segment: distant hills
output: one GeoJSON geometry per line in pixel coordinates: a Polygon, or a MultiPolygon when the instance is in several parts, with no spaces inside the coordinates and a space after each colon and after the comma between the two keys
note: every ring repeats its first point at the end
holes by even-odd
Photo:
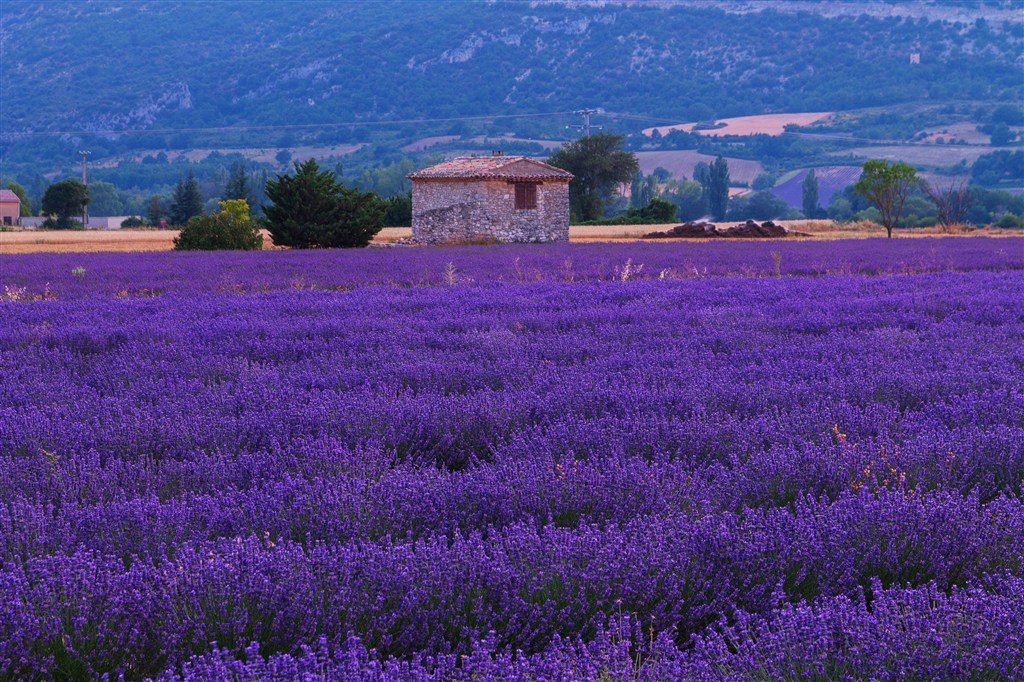
{"type": "Polygon", "coordinates": [[[724,3],[668,2],[658,4],[478,2],[213,2],[36,2],[5,0],[1,11],[0,155],[5,173],[22,175],[66,165],[80,145],[88,145],[94,160],[138,150],[377,143],[394,149],[426,136],[513,133],[523,137],[556,138],[575,117],[554,114],[586,106],[605,108],[615,130],[631,131],[658,124],[787,111],[830,111],[903,102],[956,100],[1021,101],[1024,91],[1020,76],[1024,43],[1020,22],[1001,21],[1013,3],[988,3],[973,14],[959,2],[904,3],[912,17],[894,16],[893,3],[794,2],[783,5],[753,1],[724,3]]]}

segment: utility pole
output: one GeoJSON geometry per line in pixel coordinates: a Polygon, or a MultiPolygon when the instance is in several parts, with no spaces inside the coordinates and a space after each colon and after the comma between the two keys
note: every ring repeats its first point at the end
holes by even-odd
{"type": "MultiPolygon", "coordinates": [[[[87,182],[86,161],[87,157],[91,152],[87,150],[79,150],[77,153],[81,155],[82,175],[82,183],[87,189],[87,182]]],[[[88,225],[88,214],[87,203],[83,207],[82,221],[83,223],[83,229],[87,229],[88,225]]]]}
{"type": "Polygon", "coordinates": [[[571,125],[566,127],[584,131],[583,132],[584,136],[589,137],[591,129],[601,130],[603,126],[592,126],[590,123],[590,115],[604,113],[602,108],[593,109],[585,108],[573,112],[574,114],[583,116],[583,121],[582,125],[571,125]]]}

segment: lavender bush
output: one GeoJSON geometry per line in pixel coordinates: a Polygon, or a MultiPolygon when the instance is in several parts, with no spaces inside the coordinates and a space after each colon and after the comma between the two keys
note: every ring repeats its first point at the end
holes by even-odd
{"type": "Polygon", "coordinates": [[[769,249],[760,244],[567,246],[284,253],[16,256],[0,262],[0,574],[0,677],[38,679],[538,679],[1024,679],[1024,373],[1023,242],[1017,238],[784,244],[779,277],[769,249]]]}

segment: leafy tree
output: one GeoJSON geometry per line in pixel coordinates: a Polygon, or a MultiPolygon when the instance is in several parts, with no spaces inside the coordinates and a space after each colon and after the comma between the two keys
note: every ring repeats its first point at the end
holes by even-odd
{"type": "Polygon", "coordinates": [[[169,220],[171,224],[184,225],[193,217],[203,213],[203,201],[194,172],[191,168],[185,180],[179,178],[174,191],[169,212],[169,220]]]}
{"type": "Polygon", "coordinates": [[[174,241],[174,250],[261,250],[263,241],[258,223],[250,219],[248,205],[244,199],[220,201],[221,210],[213,214],[204,214],[193,216],[174,241]]]}
{"type": "Polygon", "coordinates": [[[338,182],[333,172],[320,170],[315,158],[302,163],[294,163],[295,173],[279,175],[266,184],[266,195],[273,203],[264,209],[273,244],[300,248],[323,247],[365,247],[382,228],[386,206],[375,193],[346,188],[338,182]]]}
{"type": "Polygon", "coordinates": [[[108,182],[97,181],[91,183],[88,187],[90,199],[90,214],[98,216],[114,216],[121,215],[124,209],[122,200],[118,194],[117,189],[114,185],[108,182]]]}
{"type": "Polygon", "coordinates": [[[668,196],[677,206],[677,215],[679,220],[686,221],[691,221],[699,219],[707,213],[707,208],[700,183],[693,181],[682,180],[677,183],[674,188],[669,191],[668,196]]]}
{"type": "Polygon", "coordinates": [[[225,187],[223,191],[223,198],[227,200],[244,200],[248,202],[251,199],[252,191],[244,162],[236,161],[231,166],[225,187]]]}
{"type": "Polygon", "coordinates": [[[49,186],[42,197],[42,211],[47,214],[56,216],[57,218],[54,224],[55,229],[74,229],[73,217],[83,214],[84,209],[90,202],[89,192],[86,186],[76,179],[71,178],[49,186]]]}
{"type": "Polygon", "coordinates": [[[586,221],[601,218],[606,207],[610,202],[617,184],[629,182],[639,169],[637,158],[633,153],[622,149],[625,136],[601,133],[581,138],[564,144],[549,157],[550,164],[573,173],[574,177],[569,188],[571,214],[578,220],[586,221]]]}
{"type": "Polygon", "coordinates": [[[919,181],[916,171],[913,167],[903,162],[896,162],[890,165],[886,160],[870,160],[864,163],[862,174],[854,186],[854,191],[866,199],[878,210],[882,224],[886,228],[888,237],[892,238],[892,230],[899,220],[910,191],[919,181]]]}
{"type": "Polygon", "coordinates": [[[1016,138],[1016,134],[1008,127],[1006,123],[1001,122],[994,125],[991,132],[991,146],[1005,146],[1011,144],[1016,138]]]}
{"type": "Polygon", "coordinates": [[[804,216],[810,220],[820,215],[819,198],[819,185],[813,167],[805,177],[802,186],[802,205],[804,216]]]}

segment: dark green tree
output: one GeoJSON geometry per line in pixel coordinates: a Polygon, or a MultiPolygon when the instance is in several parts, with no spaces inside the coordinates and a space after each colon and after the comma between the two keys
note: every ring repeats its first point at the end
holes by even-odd
{"type": "Polygon", "coordinates": [[[915,168],[903,162],[895,162],[891,165],[885,160],[870,160],[864,163],[862,174],[854,186],[854,191],[876,207],[881,217],[882,224],[886,228],[888,237],[892,238],[892,230],[899,220],[910,191],[918,184],[919,180],[915,168]]]}
{"type": "Polygon", "coordinates": [[[707,214],[707,205],[705,201],[702,187],[699,182],[682,180],[670,191],[669,197],[678,207],[677,214],[679,220],[686,221],[696,220],[707,214]]]}
{"type": "Polygon", "coordinates": [[[387,227],[394,227],[398,226],[405,227],[411,226],[412,222],[412,201],[411,191],[404,194],[392,196],[385,200],[386,208],[383,225],[387,227]]]}
{"type": "Polygon", "coordinates": [[[228,200],[240,200],[251,201],[252,190],[248,175],[243,162],[237,161],[231,165],[223,193],[223,199],[228,200]]]}
{"type": "Polygon", "coordinates": [[[42,211],[47,214],[56,216],[55,229],[74,229],[73,218],[82,214],[84,209],[90,202],[89,194],[87,187],[74,178],[51,184],[46,190],[42,199],[42,211]]]}
{"type": "Polygon", "coordinates": [[[821,211],[819,204],[819,183],[816,177],[813,167],[805,177],[802,186],[802,205],[804,216],[810,220],[819,216],[821,211]]]}
{"type": "Polygon", "coordinates": [[[185,179],[179,178],[174,191],[168,213],[169,223],[176,225],[185,225],[193,217],[203,213],[204,202],[195,177],[194,171],[190,169],[188,175],[185,179]]]}
{"type": "Polygon", "coordinates": [[[174,241],[174,250],[258,250],[262,248],[263,240],[259,224],[249,218],[248,203],[244,200],[228,200],[220,202],[221,210],[217,213],[193,216],[174,241]]]}
{"type": "Polygon", "coordinates": [[[706,178],[701,183],[705,188],[707,205],[710,213],[715,220],[725,219],[729,197],[728,192],[730,179],[728,165],[723,156],[718,156],[708,168],[706,178]]]}
{"type": "Polygon", "coordinates": [[[107,182],[97,181],[90,183],[88,187],[90,198],[90,214],[97,216],[115,216],[122,215],[124,210],[123,203],[115,186],[107,182]]]}
{"type": "Polygon", "coordinates": [[[31,202],[24,188],[16,182],[10,181],[7,185],[7,189],[13,191],[18,197],[20,201],[20,212],[21,216],[31,216],[31,202]]]}
{"type": "Polygon", "coordinates": [[[332,171],[321,171],[314,158],[302,163],[294,163],[295,173],[279,175],[266,183],[266,194],[272,203],[264,209],[269,231],[275,245],[299,248],[332,247],[365,247],[381,229],[386,211],[385,203],[375,193],[346,188],[338,182],[332,171]]]}
{"type": "Polygon", "coordinates": [[[571,216],[580,221],[587,221],[601,218],[607,205],[611,202],[612,196],[617,185],[631,181],[639,166],[636,156],[631,152],[622,149],[625,136],[603,133],[585,137],[564,144],[549,157],[548,162],[552,165],[571,172],[575,176],[569,187],[571,216]]]}

